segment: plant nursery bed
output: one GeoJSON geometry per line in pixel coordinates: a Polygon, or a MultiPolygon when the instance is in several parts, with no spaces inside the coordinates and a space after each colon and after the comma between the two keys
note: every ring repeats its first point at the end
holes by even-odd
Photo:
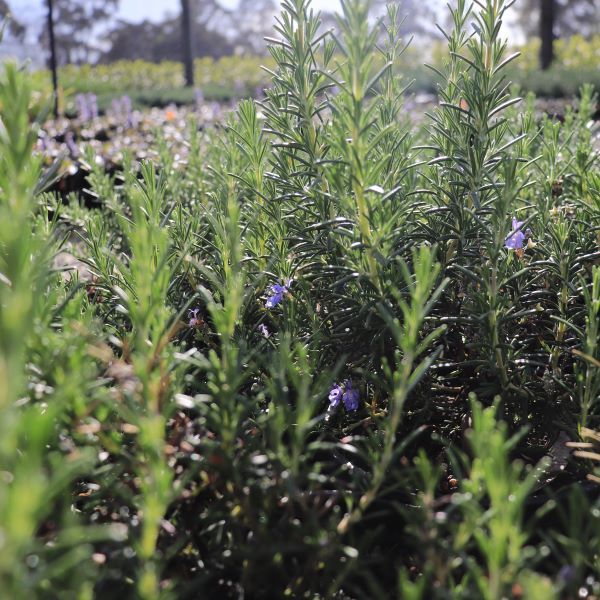
{"type": "Polygon", "coordinates": [[[119,598],[125,600],[249,599],[563,600],[600,598],[600,164],[596,89],[586,84],[568,104],[517,98],[507,76],[514,62],[499,27],[510,1],[453,2],[437,96],[406,96],[397,65],[403,52],[395,4],[382,21],[373,21],[361,0],[344,1],[338,34],[322,30],[307,0],[285,0],[271,45],[270,83],[260,104],[250,98],[228,106],[207,103],[137,112],[125,96],[100,116],[93,95],[78,98],[78,118],[38,123],[31,75],[11,64],[2,65],[0,81],[0,599],[54,600],[119,598]]]}

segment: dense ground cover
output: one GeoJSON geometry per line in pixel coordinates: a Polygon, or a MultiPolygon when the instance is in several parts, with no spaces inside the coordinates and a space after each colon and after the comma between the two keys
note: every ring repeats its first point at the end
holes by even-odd
{"type": "Polygon", "coordinates": [[[345,3],[339,38],[322,37],[305,0],[288,1],[278,23],[270,85],[264,101],[243,100],[224,126],[199,128],[192,113],[183,128],[188,153],[181,161],[172,154],[170,133],[157,132],[154,159],[140,164],[123,150],[123,170],[111,172],[89,152],[91,203],[49,194],[55,171],[35,152],[40,124],[31,122],[32,84],[28,75],[6,65],[0,81],[0,590],[8,598],[436,598],[572,598],[600,596],[600,504],[596,453],[600,388],[600,169],[592,142],[597,99],[588,85],[562,122],[534,114],[533,101],[513,97],[504,74],[515,59],[498,36],[504,1],[458,2],[440,74],[439,102],[417,128],[403,108],[403,81],[393,69],[402,51],[393,7],[386,25],[387,43],[378,48],[363,2],[345,3]]]}

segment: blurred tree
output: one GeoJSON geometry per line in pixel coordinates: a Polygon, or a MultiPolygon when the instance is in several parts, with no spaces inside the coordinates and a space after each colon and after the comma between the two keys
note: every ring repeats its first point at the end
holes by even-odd
{"type": "Polygon", "coordinates": [[[555,0],[540,0],[540,14],[539,19],[540,25],[539,32],[541,41],[540,52],[540,67],[544,70],[550,67],[554,58],[553,44],[555,35],[555,21],[556,13],[555,0]]]}
{"type": "Polygon", "coordinates": [[[243,51],[255,54],[263,54],[266,50],[266,46],[264,38],[273,34],[273,28],[275,21],[275,17],[279,9],[279,3],[275,4],[274,0],[238,0],[237,8],[232,14],[232,25],[235,32],[234,42],[238,51],[243,51]]]}
{"type": "Polygon", "coordinates": [[[194,85],[194,70],[193,63],[194,59],[193,46],[193,36],[192,32],[193,26],[192,21],[192,17],[190,13],[190,0],[181,0],[181,19],[183,50],[183,60],[186,86],[190,87],[194,85]]]}
{"type": "MultiPolygon", "coordinates": [[[[439,0],[394,0],[398,4],[397,21],[397,29],[401,38],[407,43],[412,36],[417,36],[425,38],[441,38],[441,33],[435,23],[440,23],[442,27],[450,27],[451,25],[445,12],[439,12],[439,0]]],[[[391,0],[372,0],[370,14],[376,18],[387,20],[387,6],[391,0]]],[[[337,30],[338,14],[330,12],[321,12],[322,30],[329,29],[337,30]]],[[[381,34],[385,35],[382,28],[381,34]]]]}
{"type": "Polygon", "coordinates": [[[16,37],[20,39],[22,38],[25,32],[25,27],[17,20],[16,20],[13,12],[10,8],[6,0],[0,0],[0,19],[3,20],[10,15],[10,19],[8,23],[8,30],[16,37]]]}
{"type": "MultiPolygon", "coordinates": [[[[436,26],[440,19],[448,18],[446,10],[443,15],[439,13],[439,4],[438,0],[397,0],[398,8],[398,21],[397,25],[400,36],[408,41],[411,35],[424,35],[434,37],[439,37],[440,33],[436,26]]],[[[390,3],[389,0],[374,0],[374,8],[377,14],[386,15],[387,11],[386,6],[390,3]]]]}
{"type": "Polygon", "coordinates": [[[599,32],[600,26],[600,0],[521,0],[514,5],[520,15],[520,22],[527,35],[539,35],[541,39],[540,62],[541,68],[545,69],[550,66],[554,58],[553,47],[553,40],[560,37],[568,37],[576,33],[588,37],[599,32]]]}
{"type": "Polygon", "coordinates": [[[158,24],[147,22],[136,24],[119,21],[106,37],[111,47],[101,55],[100,61],[107,62],[122,59],[142,59],[156,62],[167,60],[185,61],[184,51],[194,56],[210,56],[216,58],[236,52],[251,52],[255,54],[266,52],[264,37],[271,34],[276,10],[274,0],[239,0],[235,9],[228,9],[217,0],[181,0],[181,15],[177,17],[170,17],[158,24]],[[187,36],[186,23],[190,23],[191,52],[185,48],[187,36]],[[189,1],[189,14],[183,10],[189,1]]]}
{"type": "MultiPolygon", "coordinates": [[[[181,61],[182,53],[181,23],[179,17],[167,19],[160,23],[154,23],[147,21],[140,23],[131,23],[123,21],[118,21],[113,29],[108,34],[106,38],[109,44],[109,49],[103,52],[100,57],[100,62],[111,62],[122,59],[133,60],[144,60],[152,62],[159,62],[163,60],[181,61]]],[[[207,28],[201,24],[192,23],[193,56],[210,56],[216,58],[233,53],[233,44],[219,32],[207,28]]]]}
{"type": "Polygon", "coordinates": [[[47,6],[48,10],[47,15],[47,30],[50,54],[49,59],[49,64],[51,72],[53,91],[53,113],[55,118],[58,118],[59,114],[59,109],[58,76],[56,54],[56,45],[54,21],[54,0],[47,0],[47,6]]]}
{"type": "MultiPolygon", "coordinates": [[[[57,52],[57,61],[59,65],[66,64],[80,64],[92,61],[100,50],[98,41],[92,33],[96,26],[111,19],[120,0],[54,0],[54,13],[55,33],[57,52]]],[[[40,33],[39,40],[47,48],[49,41],[49,34],[46,28],[40,33]]]]}

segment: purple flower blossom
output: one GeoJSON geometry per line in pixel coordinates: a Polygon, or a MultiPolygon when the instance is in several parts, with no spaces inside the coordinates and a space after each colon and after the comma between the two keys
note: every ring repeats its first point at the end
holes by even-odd
{"type": "Polygon", "coordinates": [[[127,95],[123,95],[121,99],[121,106],[123,110],[126,115],[132,111],[132,102],[131,98],[127,95]]]}
{"type": "Polygon", "coordinates": [[[342,385],[336,384],[330,390],[328,398],[330,403],[330,408],[335,408],[343,401],[346,411],[352,411],[357,410],[359,406],[359,391],[353,388],[351,380],[345,380],[342,385]]]}
{"type": "Polygon", "coordinates": [[[284,295],[288,293],[292,283],[292,279],[289,279],[286,284],[282,285],[276,284],[271,286],[272,295],[267,299],[265,303],[265,307],[269,309],[273,308],[280,303],[283,299],[284,295]]]}
{"type": "Polygon", "coordinates": [[[522,228],[524,222],[520,221],[513,217],[512,222],[512,229],[511,234],[507,238],[505,244],[506,248],[515,250],[522,249],[524,240],[526,236],[524,232],[520,229],[522,228]]]}
{"type": "Polygon", "coordinates": [[[576,569],[571,565],[563,565],[558,573],[558,577],[563,583],[567,584],[571,583],[574,579],[576,575],[576,569]]]}
{"type": "Polygon", "coordinates": [[[39,135],[37,142],[37,149],[45,153],[48,149],[48,140],[47,135],[43,132],[42,131],[39,135]]]}
{"type": "Polygon", "coordinates": [[[188,313],[189,322],[188,325],[191,328],[196,328],[200,327],[203,323],[203,319],[197,315],[201,309],[195,308],[197,309],[190,309],[188,313]]]}
{"type": "Polygon", "coordinates": [[[194,90],[194,97],[196,109],[198,111],[200,111],[205,101],[203,93],[201,89],[197,87],[194,90]]]}
{"type": "Polygon", "coordinates": [[[74,134],[69,130],[65,135],[65,144],[68,149],[70,154],[73,159],[76,159],[79,155],[79,149],[75,141],[74,134]]]}
{"type": "Polygon", "coordinates": [[[338,406],[343,395],[343,391],[340,385],[335,384],[330,391],[328,398],[330,402],[330,407],[334,408],[338,406]]]}
{"type": "Polygon", "coordinates": [[[121,103],[119,99],[115,98],[111,101],[111,112],[115,117],[119,117],[121,112],[121,103]]]}
{"type": "Polygon", "coordinates": [[[78,94],[75,99],[77,108],[78,117],[81,122],[87,122],[91,117],[91,113],[88,106],[87,96],[84,94],[78,94]]]}
{"type": "Polygon", "coordinates": [[[128,128],[132,128],[136,126],[136,123],[134,117],[132,101],[130,97],[125,94],[121,99],[121,107],[125,121],[125,126],[128,128]]]}
{"type": "Polygon", "coordinates": [[[97,100],[97,96],[92,93],[87,93],[87,104],[90,115],[92,119],[97,118],[99,114],[97,100]]]}
{"type": "Polygon", "coordinates": [[[258,327],[259,332],[260,332],[263,337],[268,339],[270,337],[270,333],[268,329],[265,324],[260,324],[258,327]]]}
{"type": "Polygon", "coordinates": [[[224,114],[224,112],[221,104],[217,102],[212,102],[210,105],[210,119],[213,120],[218,120],[222,118],[224,114]]]}
{"type": "Polygon", "coordinates": [[[347,411],[353,411],[358,409],[359,405],[359,391],[353,388],[351,380],[346,380],[345,385],[345,391],[342,398],[347,411]]]}
{"type": "Polygon", "coordinates": [[[86,94],[78,94],[75,99],[79,120],[83,123],[98,117],[98,107],[96,94],[91,93],[86,94]]]}
{"type": "Polygon", "coordinates": [[[115,98],[111,103],[111,113],[116,120],[123,121],[126,128],[132,128],[137,126],[137,120],[133,108],[132,99],[127,95],[125,95],[120,98],[115,98]]]}

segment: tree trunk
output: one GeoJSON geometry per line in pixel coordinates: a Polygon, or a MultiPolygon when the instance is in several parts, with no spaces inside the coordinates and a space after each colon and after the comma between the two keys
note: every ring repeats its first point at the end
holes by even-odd
{"type": "Polygon", "coordinates": [[[181,21],[182,31],[183,57],[185,77],[185,82],[186,86],[190,87],[194,85],[193,48],[192,31],[192,27],[190,9],[190,4],[189,0],[181,0],[181,21]]]}
{"type": "Polygon", "coordinates": [[[553,44],[554,40],[555,5],[555,0],[540,0],[540,36],[541,40],[540,57],[540,63],[541,69],[545,70],[549,68],[553,62],[554,56],[553,44]]]}
{"type": "Polygon", "coordinates": [[[53,0],[48,0],[47,24],[48,28],[50,52],[50,67],[52,79],[53,91],[53,111],[55,118],[58,118],[59,111],[58,100],[58,83],[57,72],[56,49],[54,31],[53,4],[53,0]]]}

